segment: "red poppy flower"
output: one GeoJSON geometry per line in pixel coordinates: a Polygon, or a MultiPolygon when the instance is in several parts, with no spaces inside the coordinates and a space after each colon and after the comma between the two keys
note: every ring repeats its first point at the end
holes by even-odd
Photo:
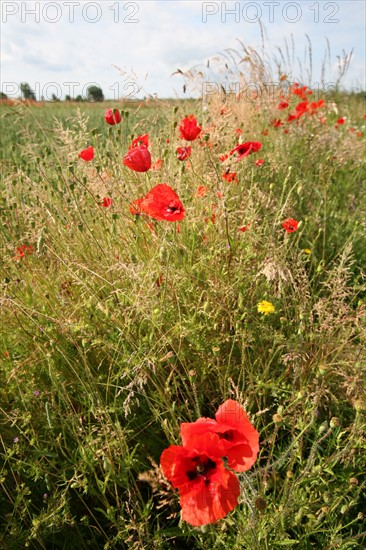
{"type": "Polygon", "coordinates": [[[124,158],[123,163],[125,165],[132,170],[139,172],[145,172],[149,170],[151,166],[151,156],[149,151],[145,145],[141,145],[133,148],[128,151],[124,158]]]}
{"type": "Polygon", "coordinates": [[[306,113],[308,108],[309,102],[307,101],[303,101],[296,105],[295,109],[298,114],[299,112],[299,116],[300,116],[306,113]]]}
{"type": "Polygon", "coordinates": [[[242,406],[235,401],[229,399],[222,404],[218,409],[215,416],[216,420],[208,418],[200,418],[194,423],[181,423],[181,434],[183,445],[188,446],[191,438],[201,437],[206,433],[214,433],[218,435],[220,443],[221,455],[227,457],[229,467],[238,472],[249,470],[256,460],[259,449],[259,434],[249,420],[242,406]]]}
{"type": "Polygon", "coordinates": [[[277,109],[282,110],[283,110],[289,107],[289,103],[285,100],[281,100],[277,107],[277,109]]]}
{"type": "Polygon", "coordinates": [[[292,88],[292,91],[293,95],[297,95],[298,96],[302,99],[306,100],[309,95],[312,95],[313,92],[307,88],[307,86],[300,87],[298,83],[295,83],[292,88]]]}
{"type": "Polygon", "coordinates": [[[113,202],[111,198],[109,197],[105,197],[102,199],[101,206],[107,208],[111,206],[113,202]]]}
{"type": "Polygon", "coordinates": [[[318,109],[321,107],[325,106],[325,103],[323,99],[318,100],[320,101],[314,102],[310,102],[307,107],[307,110],[310,115],[313,115],[316,111],[318,109]]]}
{"type": "Polygon", "coordinates": [[[230,155],[232,155],[237,152],[238,154],[237,160],[239,161],[243,158],[254,152],[257,152],[262,146],[263,145],[259,142],[244,142],[246,143],[239,144],[232,150],[230,151],[230,155]]]}
{"type": "Polygon", "coordinates": [[[105,112],[104,117],[106,122],[110,125],[114,125],[120,123],[122,119],[120,112],[118,109],[107,109],[105,112]]]}
{"type": "Polygon", "coordinates": [[[129,150],[130,150],[136,147],[143,145],[147,148],[148,148],[148,134],[144,134],[135,138],[132,142],[130,148],[129,146],[129,150]]]}
{"type": "Polygon", "coordinates": [[[224,517],[237,506],[240,489],[238,479],[234,474],[226,469],[220,455],[219,437],[213,433],[207,433],[196,437],[192,436],[186,447],[173,445],[163,451],[160,462],[163,473],[171,483],[173,487],[178,489],[180,497],[180,503],[182,510],[182,519],[194,526],[198,526],[213,523],[224,517]]]}
{"type": "Polygon", "coordinates": [[[295,112],[297,113],[293,113],[289,115],[288,114],[287,122],[292,122],[300,118],[304,113],[305,112],[295,112]]]}
{"type": "Polygon", "coordinates": [[[264,160],[262,159],[258,159],[257,161],[256,159],[255,165],[258,166],[262,166],[264,164],[264,160]]]}
{"type": "Polygon", "coordinates": [[[238,232],[245,232],[250,229],[251,224],[250,223],[248,224],[243,226],[239,226],[237,229],[238,232]]]}
{"type": "Polygon", "coordinates": [[[222,174],[222,179],[230,183],[233,182],[234,182],[238,183],[237,174],[236,172],[231,172],[229,171],[222,174]]]}
{"type": "Polygon", "coordinates": [[[283,123],[281,119],[274,119],[270,122],[271,126],[275,127],[279,127],[283,125],[283,123]]]}
{"type": "Polygon", "coordinates": [[[161,159],[157,159],[151,166],[151,170],[156,171],[158,171],[162,169],[163,164],[163,160],[161,159]]]}
{"type": "Polygon", "coordinates": [[[172,222],[182,220],[185,216],[185,212],[184,207],[178,196],[170,186],[165,183],[159,184],[154,187],[142,198],[140,204],[139,202],[140,211],[157,220],[164,220],[172,222]]]}
{"type": "Polygon", "coordinates": [[[339,125],[343,125],[345,123],[345,119],[342,117],[343,118],[339,118],[337,121],[338,126],[339,125]]]}
{"type": "Polygon", "coordinates": [[[200,186],[197,188],[196,195],[198,197],[204,197],[206,195],[207,191],[208,190],[206,186],[200,186]]]}
{"type": "Polygon", "coordinates": [[[177,147],[176,151],[177,157],[177,158],[179,161],[183,161],[189,158],[191,155],[192,150],[190,146],[186,146],[188,147],[177,147]]]}
{"type": "Polygon", "coordinates": [[[94,158],[94,148],[95,147],[91,146],[86,149],[81,151],[78,155],[78,157],[79,157],[85,161],[89,162],[90,161],[94,158]]]}
{"type": "Polygon", "coordinates": [[[288,218],[283,221],[282,226],[286,231],[288,233],[292,233],[297,231],[299,223],[298,221],[292,218],[288,218]]]}
{"type": "Polygon", "coordinates": [[[223,162],[229,158],[229,154],[223,154],[219,156],[220,161],[223,162]]]}
{"type": "Polygon", "coordinates": [[[197,120],[194,115],[190,115],[184,118],[181,122],[179,127],[180,133],[180,137],[188,141],[194,141],[198,136],[201,132],[202,128],[197,124],[197,120]]]}
{"type": "Polygon", "coordinates": [[[295,107],[296,112],[295,114],[289,116],[295,117],[292,119],[299,118],[306,113],[310,115],[313,115],[316,111],[316,110],[325,105],[324,100],[322,99],[316,102],[309,102],[305,100],[301,102],[295,107]]]}

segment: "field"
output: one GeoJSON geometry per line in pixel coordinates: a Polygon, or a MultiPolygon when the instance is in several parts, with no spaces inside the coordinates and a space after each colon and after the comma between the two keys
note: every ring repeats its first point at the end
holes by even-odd
{"type": "Polygon", "coordinates": [[[365,167],[366,103],[362,95],[339,93],[331,97],[310,95],[305,88],[293,86],[287,92],[249,97],[211,97],[209,102],[157,100],[125,103],[58,103],[2,105],[1,264],[1,310],[2,322],[0,386],[1,427],[0,456],[0,547],[6,549],[249,549],[350,549],[366,547],[365,411],[366,407],[365,267],[366,173],[365,167]],[[165,448],[182,445],[180,426],[203,417],[214,418],[218,408],[229,399],[241,404],[259,435],[259,453],[251,468],[234,474],[241,490],[237,504],[218,521],[195,526],[181,519],[182,492],[173,487],[158,464],[165,448]],[[138,200],[159,184],[167,183],[179,197],[185,213],[169,221],[150,215],[138,200]],[[153,166],[141,173],[122,163],[134,139],[147,133],[153,166]],[[186,116],[193,114],[202,130],[194,140],[183,139],[179,129],[186,116]],[[123,121],[109,126],[103,118],[106,108],[119,108],[123,121]],[[77,155],[93,145],[95,156],[88,162],[77,155]],[[179,161],[176,148],[190,146],[190,157],[179,161]]]}

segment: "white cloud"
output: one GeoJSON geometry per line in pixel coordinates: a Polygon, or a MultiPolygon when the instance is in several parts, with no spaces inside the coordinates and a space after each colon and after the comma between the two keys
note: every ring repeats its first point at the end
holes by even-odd
{"type": "Polygon", "coordinates": [[[38,3],[27,1],[28,12],[22,13],[20,7],[26,2],[18,2],[19,11],[15,14],[4,13],[4,5],[14,5],[14,2],[2,2],[2,49],[3,53],[2,82],[28,81],[31,86],[37,83],[40,90],[49,82],[57,82],[62,89],[65,82],[81,82],[76,94],[89,82],[99,82],[107,96],[113,97],[113,91],[134,80],[119,75],[113,64],[136,72],[147,93],[157,92],[160,96],[168,96],[181,87],[180,80],[170,76],[178,68],[186,70],[195,65],[205,64],[208,59],[229,48],[240,49],[237,37],[247,45],[262,46],[259,24],[248,21],[255,16],[254,4],[261,8],[262,20],[268,40],[266,50],[268,56],[279,55],[276,45],[285,51],[285,37],[288,41],[291,58],[291,33],[295,43],[295,66],[298,66],[297,57],[306,65],[310,60],[303,57],[307,44],[305,33],[309,35],[311,41],[314,70],[313,78],[319,80],[319,72],[326,48],[325,35],[330,39],[333,60],[345,50],[349,51],[354,47],[355,66],[349,70],[347,80],[351,85],[356,79],[365,81],[365,39],[363,27],[366,3],[356,0],[329,2],[275,2],[276,9],[271,20],[268,2],[239,2],[239,11],[234,15],[224,11],[235,8],[238,2],[201,2],[197,0],[154,0],[129,2],[103,1],[96,2],[79,0],[72,11],[68,3],[60,0],[58,12],[53,2],[46,2],[50,7],[43,13],[45,3],[39,2],[39,21],[28,11],[38,3]],[[203,13],[217,9],[217,13],[207,16],[203,23],[203,13]],[[244,8],[252,4],[252,11],[244,8]],[[50,22],[60,15],[59,21],[50,22]]]}

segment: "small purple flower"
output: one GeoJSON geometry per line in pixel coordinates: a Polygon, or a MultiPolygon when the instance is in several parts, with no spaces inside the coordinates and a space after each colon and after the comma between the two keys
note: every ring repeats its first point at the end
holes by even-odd
{"type": "Polygon", "coordinates": [[[16,443],[19,441],[19,437],[17,436],[13,438],[13,442],[16,443]]]}
{"type": "Polygon", "coordinates": [[[48,493],[44,493],[43,495],[43,499],[46,500],[48,497],[48,493]]]}
{"type": "Polygon", "coordinates": [[[36,397],[39,396],[40,392],[37,390],[36,389],[33,393],[35,397],[36,395],[36,397]]]}

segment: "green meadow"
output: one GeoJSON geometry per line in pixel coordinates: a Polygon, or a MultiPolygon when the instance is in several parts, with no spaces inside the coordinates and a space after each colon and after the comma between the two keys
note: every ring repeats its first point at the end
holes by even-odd
{"type": "Polygon", "coordinates": [[[324,99],[325,104],[288,123],[286,118],[302,99],[290,93],[288,108],[279,110],[281,89],[276,96],[212,98],[205,105],[197,100],[88,103],[1,104],[2,147],[1,220],[0,463],[0,546],[4,549],[200,549],[204,550],[353,549],[366,547],[365,498],[366,326],[365,322],[366,102],[361,94],[308,97],[309,103],[324,99]],[[171,445],[181,445],[180,424],[213,415],[227,398],[240,402],[259,435],[259,456],[250,470],[237,474],[241,489],[238,505],[220,521],[196,528],[181,520],[179,495],[159,469],[161,453],[171,445]],[[159,221],[130,211],[130,205],[160,182],[172,187],[184,205],[185,218],[178,222],[159,221]],[[153,168],[142,174],[122,164],[133,138],[148,133],[153,168]],[[177,160],[176,147],[188,144],[179,135],[180,120],[193,113],[203,130],[199,138],[189,143],[193,153],[186,161],[177,160]],[[261,148],[238,161],[229,151],[244,141],[261,142],[261,148]],[[105,123],[104,111],[112,106],[121,110],[122,122],[112,127],[105,123]],[[92,144],[95,158],[87,163],[77,155],[92,144]],[[298,221],[297,229],[288,233],[282,225],[287,218],[298,221]],[[262,312],[259,303],[265,301],[273,305],[270,312],[262,312]],[[109,207],[102,206],[104,197],[113,200],[109,207]],[[236,173],[231,183],[221,176],[236,173]]]}

